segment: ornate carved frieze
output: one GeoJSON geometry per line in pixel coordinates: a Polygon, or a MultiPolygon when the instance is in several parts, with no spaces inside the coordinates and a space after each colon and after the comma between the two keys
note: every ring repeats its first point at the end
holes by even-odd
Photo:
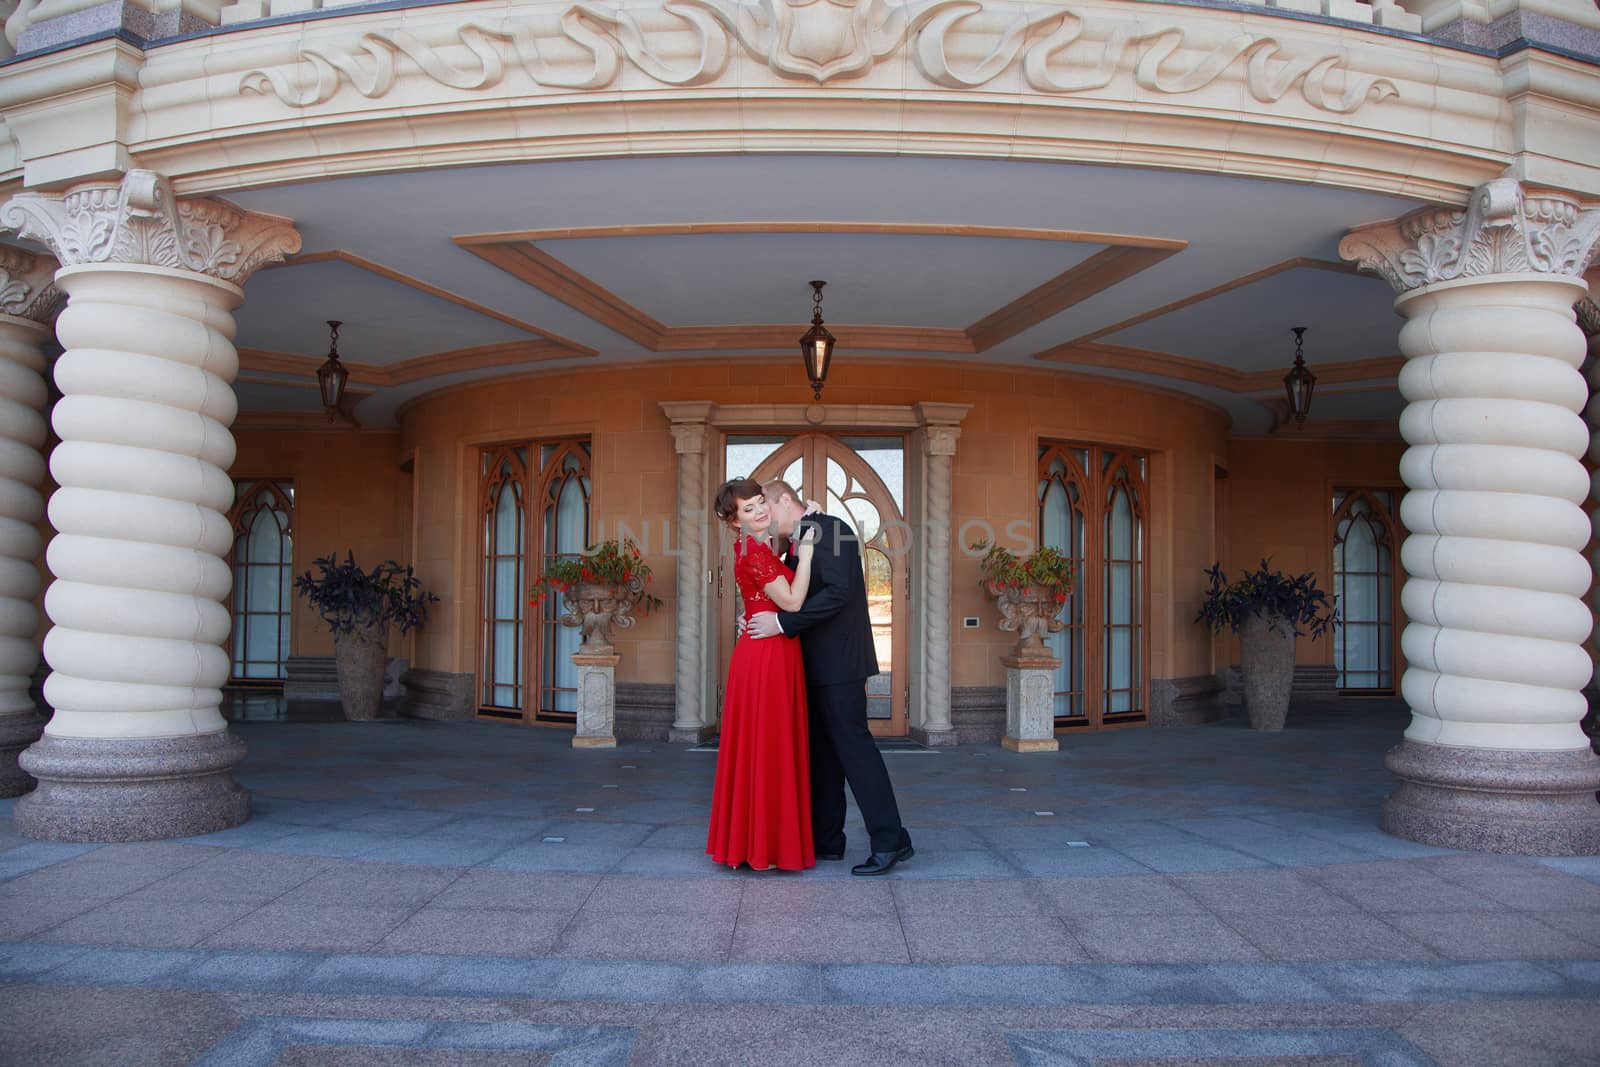
{"type": "Polygon", "coordinates": [[[44,324],[51,323],[61,304],[63,295],[55,286],[53,280],[57,265],[51,258],[36,255],[16,247],[0,246],[0,313],[29,319],[44,324]]]}
{"type": "Polygon", "coordinates": [[[451,26],[449,39],[429,40],[400,29],[364,33],[352,43],[302,47],[295,66],[252,70],[241,78],[240,93],[273,93],[286,105],[299,108],[325,102],[346,82],[367,98],[383,97],[394,87],[405,59],[433,81],[461,90],[494,90],[517,67],[541,87],[593,90],[610,87],[627,62],[662,84],[694,87],[722,76],[735,49],[741,49],[781,77],[822,82],[864,74],[891,57],[903,52],[930,83],[959,90],[989,84],[1019,60],[1026,84],[1039,93],[1066,94],[1102,89],[1126,73],[1143,91],[1177,95],[1203,89],[1242,61],[1244,86],[1258,102],[1273,104],[1295,89],[1310,106],[1343,115],[1399,94],[1392,81],[1348,70],[1344,49],[1295,54],[1272,36],[1241,32],[1221,41],[1194,42],[1183,26],[1084,16],[1064,7],[993,0],[664,0],[659,7],[620,7],[598,3],[574,3],[552,18],[513,18],[451,26]],[[552,56],[582,56],[558,65],[552,56]]]}
{"type": "Polygon", "coordinates": [[[176,200],[167,181],[154,171],[132,170],[118,182],[97,182],[76,186],[63,195],[20,192],[0,207],[0,227],[47,244],[64,266],[98,263],[140,264],[195,271],[241,286],[259,266],[299,250],[301,241],[291,222],[280,217],[244,211],[216,198],[176,200]]]}
{"type": "Polygon", "coordinates": [[[1531,272],[1581,276],[1600,249],[1600,208],[1582,208],[1576,199],[1558,193],[1525,191],[1515,179],[1496,179],[1476,189],[1466,209],[1424,208],[1392,221],[1360,227],[1347,234],[1338,246],[1341,257],[1385,278],[1398,294],[1437,282],[1493,274],[1531,272]]]}

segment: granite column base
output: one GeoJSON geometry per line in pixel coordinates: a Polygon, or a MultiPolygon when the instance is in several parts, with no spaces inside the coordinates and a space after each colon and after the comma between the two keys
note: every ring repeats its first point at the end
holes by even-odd
{"type": "Polygon", "coordinates": [[[1550,752],[1476,749],[1435,745],[1406,740],[1389,751],[1384,764],[1401,780],[1399,788],[1383,801],[1380,827],[1388,833],[1430,845],[1476,851],[1539,856],[1600,855],[1600,758],[1588,749],[1550,752]]]}
{"type": "Polygon", "coordinates": [[[908,731],[910,738],[914,741],[929,748],[946,747],[955,747],[961,742],[953,726],[942,729],[929,729],[913,726],[908,731]]]}
{"type": "Polygon", "coordinates": [[[226,730],[209,734],[157,739],[81,739],[45,737],[21,755],[19,765],[39,781],[34,791],[17,801],[15,823],[19,833],[38,839],[77,842],[119,842],[183,837],[226,829],[244,823],[250,816],[249,794],[233,778],[230,770],[245,757],[245,744],[226,730]]]}
{"type": "Polygon", "coordinates": [[[40,739],[45,721],[45,716],[35,713],[8,715],[0,718],[0,797],[13,797],[22,795],[34,788],[35,779],[19,767],[18,760],[21,752],[40,739]]]}

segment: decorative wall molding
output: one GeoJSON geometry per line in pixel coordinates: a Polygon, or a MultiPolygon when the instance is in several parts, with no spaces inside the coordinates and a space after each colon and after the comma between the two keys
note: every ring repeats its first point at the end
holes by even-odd
{"type": "Polygon", "coordinates": [[[150,170],[131,170],[118,182],[92,182],[77,186],[62,195],[20,192],[0,207],[0,227],[46,244],[64,267],[95,263],[139,264],[191,271],[241,286],[258,267],[299,250],[300,238],[289,219],[241,210],[219,199],[176,199],[165,177],[150,170]]]}
{"type": "Polygon", "coordinates": [[[58,266],[53,259],[10,246],[0,246],[0,313],[27,319],[49,325],[64,302],[64,295],[54,286],[54,276],[58,266]]]}
{"type": "Polygon", "coordinates": [[[778,77],[822,84],[837,78],[864,76],[885,61],[903,55],[932,86],[967,90],[990,84],[1020,60],[1022,79],[1036,92],[1055,95],[1099,90],[1126,76],[1142,91],[1174,96],[1202,89],[1242,62],[1244,87],[1259,104],[1275,104],[1293,91],[1315,109],[1342,115],[1400,95],[1394,81],[1348,69],[1345,49],[1290,50],[1276,36],[1239,32],[1219,40],[1193,41],[1188,26],[1086,16],[1064,7],[1026,5],[1005,0],[752,0],[662,0],[658,7],[576,3],[554,16],[464,22],[426,40],[419,32],[388,28],[361,33],[353,42],[301,47],[294,64],[248,70],[237,83],[240,94],[272,94],[288,107],[303,108],[329,101],[346,83],[367,98],[382,98],[394,88],[405,60],[439,85],[468,92],[496,91],[515,68],[544,88],[593,91],[613,88],[627,63],[662,85],[700,86],[721,78],[736,50],[762,62],[778,77]],[[557,65],[549,55],[581,55],[575,63],[557,65]]]}
{"type": "Polygon", "coordinates": [[[1386,279],[1398,294],[1435,283],[1470,277],[1515,273],[1563,274],[1579,280],[1600,250],[1600,207],[1583,207],[1576,198],[1552,192],[1530,192],[1514,179],[1495,179],[1476,189],[1466,209],[1423,208],[1395,220],[1359,227],[1345,236],[1338,247],[1341,256],[1386,279]]]}

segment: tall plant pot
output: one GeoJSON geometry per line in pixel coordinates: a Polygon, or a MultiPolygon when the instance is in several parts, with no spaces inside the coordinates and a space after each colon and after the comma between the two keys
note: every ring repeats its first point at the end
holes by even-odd
{"type": "Polygon", "coordinates": [[[1292,690],[1295,660],[1295,636],[1293,626],[1277,616],[1256,613],[1243,623],[1240,632],[1242,682],[1247,715],[1251,728],[1261,730],[1281,730],[1284,725],[1292,690]]]}
{"type": "Polygon", "coordinates": [[[369,721],[378,717],[383,692],[386,657],[387,626],[382,624],[356,628],[348,633],[335,635],[335,661],[339,692],[345,716],[348,720],[369,721]]]}

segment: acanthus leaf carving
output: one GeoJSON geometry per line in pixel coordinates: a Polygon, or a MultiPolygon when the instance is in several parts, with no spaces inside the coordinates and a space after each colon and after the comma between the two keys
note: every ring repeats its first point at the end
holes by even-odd
{"type": "Polygon", "coordinates": [[[0,246],[0,313],[47,324],[52,321],[63,300],[63,295],[54,284],[54,275],[58,265],[50,258],[10,246],[0,246]]]}
{"type": "Polygon", "coordinates": [[[616,80],[623,57],[655,81],[678,86],[704,85],[725,73],[734,43],[780,76],[822,82],[866,73],[886,58],[905,48],[919,72],[932,83],[954,89],[976,88],[993,81],[1020,59],[1026,83],[1039,93],[1065,94],[1102,90],[1129,67],[1135,84],[1146,91],[1170,95],[1194,92],[1213,83],[1240,59],[1245,59],[1244,83],[1252,98],[1274,104],[1297,86],[1307,104],[1341,115],[1399,95],[1392,81],[1349,71],[1343,53],[1276,57],[1285,49],[1276,38],[1240,32],[1215,45],[1191,45],[1188,30],[1171,25],[1137,33],[1137,25],[1105,19],[1092,22],[1069,8],[988,0],[665,0],[657,7],[626,7],[590,2],[565,7],[554,22],[507,18],[492,26],[472,21],[455,28],[454,39],[433,43],[407,31],[367,32],[353,46],[302,47],[294,68],[249,70],[240,80],[241,93],[272,93],[288,107],[307,107],[328,101],[345,82],[370,99],[391,91],[404,58],[435,83],[462,90],[487,90],[503,82],[508,63],[515,62],[536,84],[554,88],[601,89],[616,80]],[[540,41],[578,47],[586,56],[587,70],[574,77],[542,55],[540,41]],[[692,59],[669,60],[653,41],[679,32],[658,17],[664,14],[693,33],[692,59]],[[957,65],[950,56],[974,52],[971,39],[954,49],[952,39],[986,36],[980,59],[957,65]],[[999,33],[982,28],[975,15],[1008,16],[999,33]],[[464,48],[471,60],[449,58],[464,48]]]}
{"type": "Polygon", "coordinates": [[[64,267],[93,263],[133,263],[194,271],[240,285],[261,265],[299,250],[300,238],[290,222],[279,217],[240,210],[224,201],[212,199],[177,200],[163,176],[150,171],[132,170],[118,182],[95,182],[77,186],[60,195],[22,192],[0,206],[0,227],[46,244],[64,267]]]}
{"type": "Polygon", "coordinates": [[[1574,198],[1555,193],[1528,193],[1517,180],[1503,177],[1477,188],[1465,209],[1422,208],[1399,219],[1360,227],[1347,234],[1338,247],[1341,257],[1385,278],[1398,293],[1444,281],[1495,274],[1540,273],[1580,277],[1600,250],[1600,207],[1584,209],[1574,198]]]}

